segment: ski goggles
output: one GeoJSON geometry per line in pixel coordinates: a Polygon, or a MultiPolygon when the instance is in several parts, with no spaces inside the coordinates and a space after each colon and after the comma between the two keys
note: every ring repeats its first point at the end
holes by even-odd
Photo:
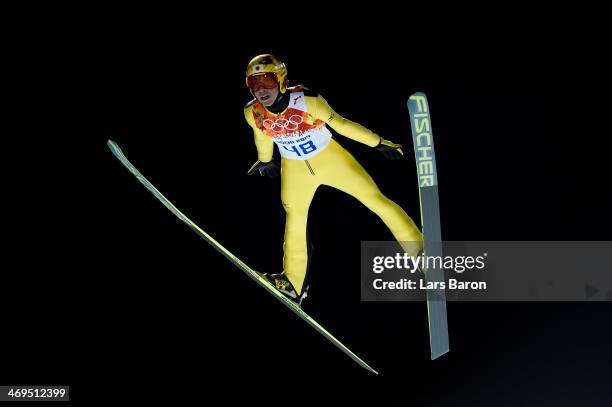
{"type": "Polygon", "coordinates": [[[261,88],[270,89],[277,87],[278,83],[276,74],[270,72],[263,74],[259,75],[252,75],[247,78],[247,85],[252,92],[256,91],[261,88]]]}

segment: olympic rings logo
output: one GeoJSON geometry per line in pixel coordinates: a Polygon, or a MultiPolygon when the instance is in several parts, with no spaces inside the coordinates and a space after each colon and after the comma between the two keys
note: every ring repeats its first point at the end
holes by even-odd
{"type": "Polygon", "coordinates": [[[290,131],[294,131],[298,129],[299,125],[304,121],[303,117],[299,115],[293,115],[288,118],[290,119],[283,118],[279,118],[274,121],[270,119],[265,119],[262,124],[263,124],[264,128],[274,131],[276,133],[280,133],[284,130],[290,131]]]}

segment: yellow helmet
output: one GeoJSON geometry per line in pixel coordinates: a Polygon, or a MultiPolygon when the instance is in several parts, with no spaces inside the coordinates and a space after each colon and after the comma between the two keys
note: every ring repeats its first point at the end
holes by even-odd
{"type": "Polygon", "coordinates": [[[274,73],[278,82],[281,94],[285,93],[287,89],[287,70],[285,64],[283,63],[274,56],[270,54],[263,54],[255,57],[248,64],[246,72],[246,82],[248,87],[248,78],[252,76],[261,75],[268,73],[274,73]]]}

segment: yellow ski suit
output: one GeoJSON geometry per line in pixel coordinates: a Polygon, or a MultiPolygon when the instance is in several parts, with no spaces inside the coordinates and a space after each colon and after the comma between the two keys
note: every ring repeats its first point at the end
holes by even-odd
{"type": "Polygon", "coordinates": [[[259,162],[268,162],[272,159],[274,144],[278,145],[281,156],[281,198],[286,214],[283,268],[286,276],[299,294],[302,290],[308,264],[308,254],[306,234],[308,211],[313,197],[319,185],[327,185],[336,188],[353,196],[380,217],[409,255],[416,255],[421,248],[422,235],[417,226],[404,210],[381,192],[371,177],[355,158],[332,138],[326,124],[342,135],[372,147],[379,145],[381,137],[362,126],[338,115],[328,104],[322,96],[311,94],[302,87],[289,88],[291,98],[286,109],[278,114],[271,113],[257,100],[250,102],[244,109],[245,119],[253,129],[259,162]]]}

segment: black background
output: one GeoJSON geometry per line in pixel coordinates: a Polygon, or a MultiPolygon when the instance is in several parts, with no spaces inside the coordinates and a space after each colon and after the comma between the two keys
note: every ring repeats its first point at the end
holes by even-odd
{"type": "Polygon", "coordinates": [[[606,405],[610,362],[610,303],[448,303],[451,353],[430,362],[425,303],[360,303],[359,241],[393,239],[381,221],[351,197],[330,188],[320,188],[310,209],[309,228],[315,246],[310,295],[303,308],[381,373],[377,378],[360,368],[226,261],[155,200],[108,151],[105,140],[113,138],[147,178],[190,218],[256,270],[280,273],[284,222],[278,181],[245,175],[257,154],[241,108],[251,98],[244,84],[244,67],[254,55],[270,51],[286,62],[292,83],[303,83],[320,92],[337,112],[406,147],[409,160],[387,161],[375,151],[346,139],[343,144],[363,163],[383,191],[419,222],[418,194],[406,102],[409,95],[422,90],[429,97],[438,163],[443,237],[448,240],[608,240],[610,224],[604,118],[605,92],[603,57],[597,26],[577,34],[565,25],[540,30],[538,22],[517,20],[494,31],[495,22],[473,30],[459,24],[442,31],[413,22],[375,19],[383,29],[364,23],[343,25],[315,18],[281,23],[270,29],[259,21],[206,17],[205,21],[136,14],[129,18],[83,19],[74,27],[57,24],[50,32],[33,34],[28,48],[18,48],[17,125],[6,143],[11,176],[7,177],[7,265],[2,302],[6,323],[2,383],[69,383],[73,400],[112,400],[116,394],[133,399],[181,399],[218,396],[229,402],[240,400],[318,404],[330,400],[324,389],[341,400],[373,398],[380,403],[420,401],[435,405],[606,405]]]}

